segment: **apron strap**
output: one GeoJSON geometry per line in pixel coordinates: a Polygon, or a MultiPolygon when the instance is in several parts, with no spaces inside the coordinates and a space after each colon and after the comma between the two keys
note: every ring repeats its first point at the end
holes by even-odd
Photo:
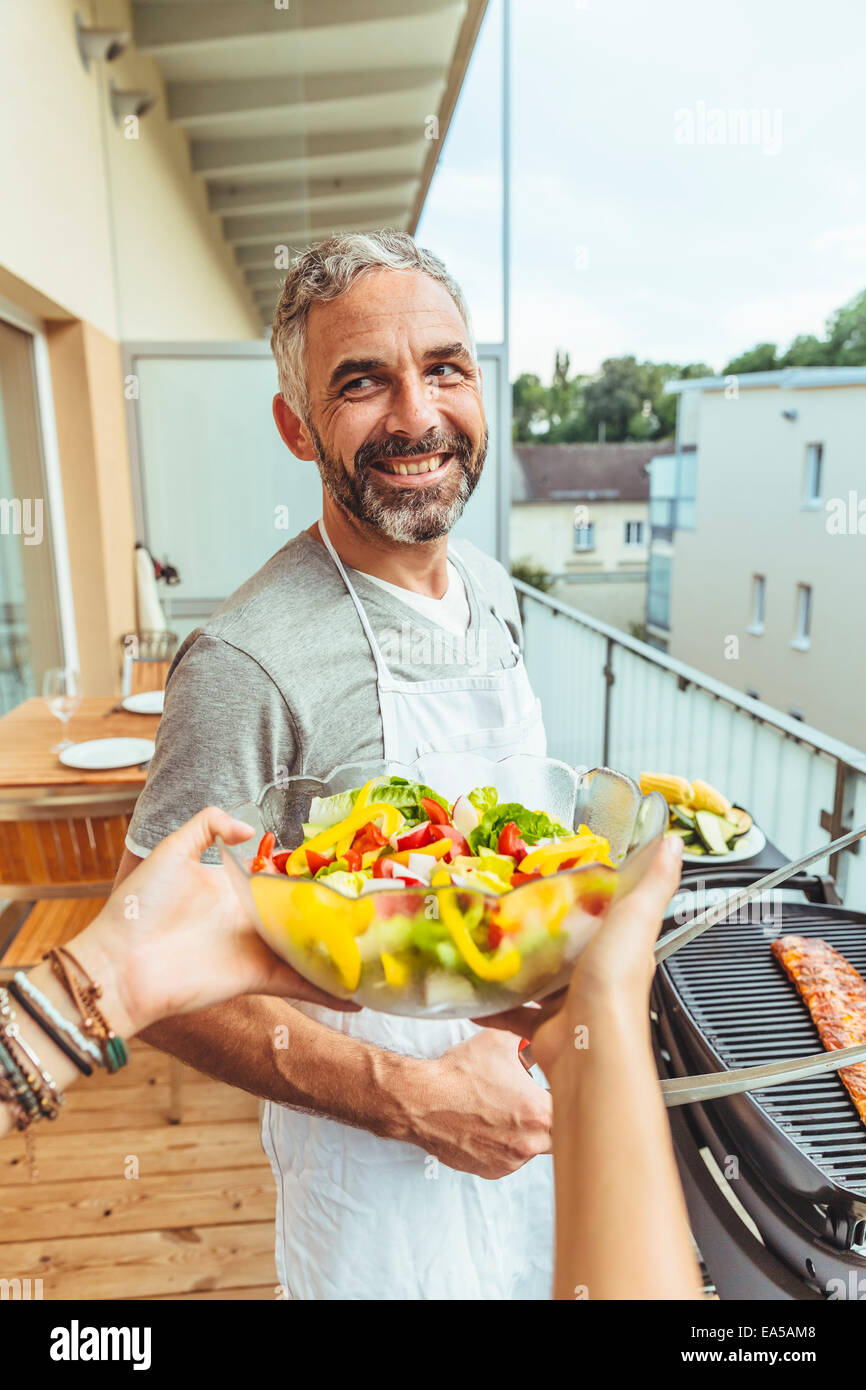
{"type": "Polygon", "coordinates": [[[336,567],[342,578],[348,593],[355,607],[374,658],[380,683],[391,679],[365,610],[327,533],[323,517],[317,523],[321,537],[336,567]]]}
{"type": "MultiPolygon", "coordinates": [[[[510,646],[512,654],[517,660],[521,657],[520,645],[516,642],[510,627],[493,602],[485,605],[494,618],[500,625],[510,646]]],[[[461,573],[465,584],[471,584],[475,590],[476,595],[480,595],[482,591],[474,573],[466,560],[453,551],[449,553],[449,558],[455,565],[461,573]]],[[[479,603],[479,609],[483,605],[479,603]]]]}

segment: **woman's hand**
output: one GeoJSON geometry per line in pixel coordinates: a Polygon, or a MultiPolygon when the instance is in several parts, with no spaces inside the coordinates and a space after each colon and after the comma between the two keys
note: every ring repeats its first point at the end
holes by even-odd
{"type": "Polygon", "coordinates": [[[677,836],[664,837],[649,868],[633,891],[612,907],[578,959],[568,989],[548,998],[539,1007],[524,1006],[490,1018],[475,1020],[481,1025],[507,1029],[531,1040],[533,1057],[551,1082],[554,1065],[563,1054],[573,1052],[576,1029],[607,1014],[621,1018],[644,1018],[655,965],[653,950],[665,911],[679,884],[682,862],[682,840],[677,836]]]}
{"type": "Polygon", "coordinates": [[[104,987],[106,1008],[116,1032],[127,1037],[161,1018],[197,1010],[243,993],[268,994],[315,1002],[336,1010],[355,1011],[358,1006],[334,998],[315,987],[272,953],[250,923],[224,869],[200,863],[200,855],[213,844],[217,833],[230,845],[251,837],[253,830],[217,808],[206,808],[165,840],[118,887],[93,923],[70,944],[83,965],[104,987]]]}

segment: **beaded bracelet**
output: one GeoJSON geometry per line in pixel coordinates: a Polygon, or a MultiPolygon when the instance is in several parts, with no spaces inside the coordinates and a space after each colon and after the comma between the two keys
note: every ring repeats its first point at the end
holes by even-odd
{"type": "Polygon", "coordinates": [[[129,1061],[129,1055],[124,1040],[116,1034],[95,1002],[102,994],[102,988],[88,973],[66,946],[59,946],[48,952],[44,958],[49,961],[54,972],[78,1007],[85,1033],[95,1037],[102,1054],[103,1064],[110,1073],[115,1073],[129,1061]],[[82,984],[73,972],[72,967],[85,978],[86,984],[82,984]]]}
{"type": "Polygon", "coordinates": [[[39,1106],[35,1094],[14,1057],[0,1041],[0,1065],[14,1094],[16,1103],[22,1114],[18,1121],[18,1128],[26,1128],[34,1119],[39,1117],[39,1106]]]}
{"type": "Polygon", "coordinates": [[[99,1048],[93,1040],[85,1036],[75,1023],[65,1017],[42,992],[37,989],[23,972],[18,971],[9,983],[10,989],[20,1003],[42,1027],[55,1043],[85,1075],[92,1075],[92,1070],[86,1063],[86,1057],[90,1058],[98,1065],[102,1065],[102,1055],[99,1048]],[[77,1050],[77,1054],[70,1049],[70,1043],[77,1050]],[[65,1036],[68,1041],[64,1042],[58,1033],[65,1036]]]}
{"type": "Polygon", "coordinates": [[[15,1063],[31,1097],[35,1100],[39,1114],[31,1114],[31,1119],[42,1118],[55,1119],[64,1099],[53,1079],[43,1067],[31,1046],[21,1037],[16,1014],[7,991],[0,986],[0,1030],[7,1053],[15,1063]]]}

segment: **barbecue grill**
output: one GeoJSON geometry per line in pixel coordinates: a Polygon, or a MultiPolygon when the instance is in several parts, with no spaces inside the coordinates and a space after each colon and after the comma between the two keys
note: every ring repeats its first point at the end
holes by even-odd
{"type": "MultiPolygon", "coordinates": [[[[799,1300],[866,1297],[866,1129],[836,1072],[762,1091],[736,1095],[668,1111],[695,1238],[712,1282],[722,1298],[799,1300]]],[[[783,903],[752,903],[746,921],[734,919],[712,927],[659,965],[653,989],[654,1042],[660,1076],[676,1077],[797,1058],[821,1051],[822,1043],[806,1007],[770,951],[771,940],[789,934],[824,938],[866,976],[866,916],[840,907],[831,880],[800,874],[787,885],[799,894],[785,893],[783,903]]],[[[744,886],[756,877],[746,869],[730,869],[701,875],[707,890],[744,886]]]]}

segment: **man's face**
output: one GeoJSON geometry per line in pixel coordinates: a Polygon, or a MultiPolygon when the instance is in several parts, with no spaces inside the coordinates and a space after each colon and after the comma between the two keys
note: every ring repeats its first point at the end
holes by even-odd
{"type": "Polygon", "coordinates": [[[479,369],[470,356],[467,329],[447,289],[421,272],[368,272],[337,300],[313,305],[307,324],[307,359],[311,434],[323,483],[335,500],[362,523],[400,543],[431,541],[451,531],[478,481],[488,446],[479,369]]]}

